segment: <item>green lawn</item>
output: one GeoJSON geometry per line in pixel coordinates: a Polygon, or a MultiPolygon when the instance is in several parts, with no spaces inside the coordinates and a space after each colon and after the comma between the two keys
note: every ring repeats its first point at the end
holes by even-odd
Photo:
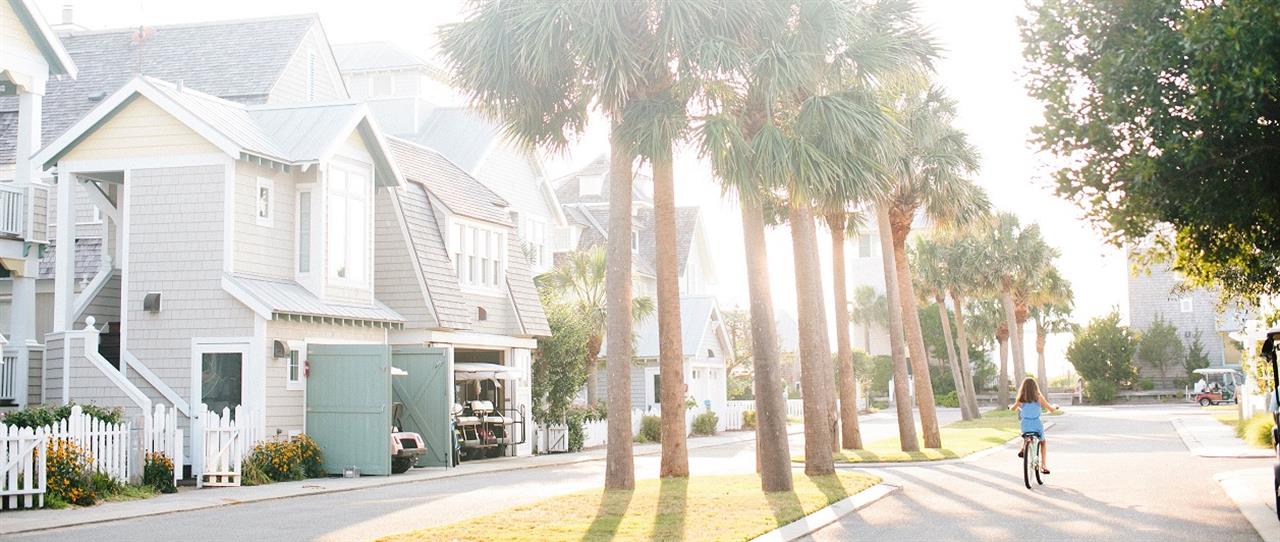
{"type": "MultiPolygon", "coordinates": [[[[887,438],[870,443],[861,450],[843,450],[835,455],[835,461],[839,463],[932,461],[963,457],[1007,442],[1020,434],[1019,422],[1015,413],[1007,409],[998,409],[984,413],[981,419],[954,422],[941,428],[943,449],[924,449],[922,441],[918,452],[903,452],[898,437],[887,438]]],[[[802,461],[804,457],[795,457],[796,461],[802,461]]]]}
{"type": "Polygon", "coordinates": [[[840,472],[835,475],[811,478],[796,472],[794,492],[763,493],[757,475],[714,476],[638,481],[634,491],[591,490],[548,499],[496,513],[443,526],[407,532],[380,539],[385,542],[422,541],[562,541],[633,540],[735,541],[749,540],[879,483],[878,478],[859,472],[840,472]]]}

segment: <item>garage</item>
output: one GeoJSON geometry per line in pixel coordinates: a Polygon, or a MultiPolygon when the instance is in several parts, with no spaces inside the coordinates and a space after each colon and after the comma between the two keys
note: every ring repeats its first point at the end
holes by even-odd
{"type": "Polygon", "coordinates": [[[450,425],[448,360],[446,349],[419,347],[393,347],[385,345],[332,345],[310,344],[307,351],[308,366],[305,429],[322,449],[325,469],[330,475],[356,471],[363,475],[390,475],[393,471],[393,455],[399,456],[397,470],[411,466],[451,467],[452,438],[450,425]]]}
{"type": "Polygon", "coordinates": [[[519,396],[519,384],[526,375],[522,369],[506,362],[504,350],[460,349],[454,351],[453,378],[455,404],[452,408],[453,420],[457,430],[460,459],[465,460],[516,455],[520,446],[525,444],[528,438],[527,423],[528,415],[519,396]]]}

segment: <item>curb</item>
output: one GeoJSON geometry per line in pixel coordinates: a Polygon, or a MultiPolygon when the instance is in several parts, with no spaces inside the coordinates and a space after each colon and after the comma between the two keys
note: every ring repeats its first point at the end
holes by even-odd
{"type": "Polygon", "coordinates": [[[1266,501],[1264,496],[1257,491],[1246,480],[1268,475],[1271,468],[1265,467],[1258,469],[1250,469],[1218,473],[1214,477],[1242,514],[1248,521],[1264,542],[1280,542],[1280,525],[1277,521],[1276,513],[1266,501]]]}
{"type": "MultiPolygon", "coordinates": [[[[478,475],[566,466],[595,461],[606,461],[606,456],[573,458],[544,464],[503,466],[487,470],[470,472],[447,469],[440,475],[428,478],[397,479],[389,476],[378,482],[367,485],[347,487],[322,488],[290,494],[270,495],[237,499],[225,498],[217,502],[205,502],[183,507],[131,514],[126,516],[85,519],[78,521],[74,519],[56,524],[31,527],[21,527],[11,530],[0,528],[0,536],[11,535],[122,521],[225,507],[244,504],[349,492],[393,486],[436,481],[478,475]]],[[[754,431],[720,442],[689,446],[689,450],[724,446],[754,440],[754,431]]],[[[661,454],[661,448],[634,452],[632,456],[648,456],[661,454]]],[[[302,487],[318,483],[314,480],[305,480],[298,482],[284,482],[304,484],[302,487]]],[[[789,429],[788,435],[795,433],[789,429]]]]}
{"type": "MultiPolygon", "coordinates": [[[[976,461],[1003,450],[1012,448],[1012,444],[1017,443],[1022,437],[1018,435],[1004,442],[960,457],[929,460],[890,462],[836,462],[835,467],[839,469],[869,469],[919,467],[965,463],[976,461]]],[[[1046,431],[1058,424],[1051,421],[1044,425],[1046,431]]],[[[792,463],[802,465],[802,461],[792,463]]]]}
{"type": "Polygon", "coordinates": [[[790,542],[806,536],[837,521],[844,516],[870,505],[902,488],[898,485],[882,482],[851,496],[831,504],[793,522],[755,538],[750,542],[790,542]]]}
{"type": "Polygon", "coordinates": [[[1212,458],[1233,458],[1237,459],[1252,458],[1275,458],[1275,451],[1268,449],[1252,448],[1240,441],[1239,446],[1223,447],[1216,447],[1204,446],[1191,430],[1185,427],[1182,416],[1172,418],[1170,422],[1184,445],[1190,453],[1199,457],[1212,458]]]}

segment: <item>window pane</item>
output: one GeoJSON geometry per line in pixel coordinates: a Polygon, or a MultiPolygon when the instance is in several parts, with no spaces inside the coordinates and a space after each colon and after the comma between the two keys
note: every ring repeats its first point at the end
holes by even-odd
{"type": "Polygon", "coordinates": [[[200,401],[206,405],[212,411],[220,413],[223,408],[233,409],[242,403],[241,388],[242,372],[241,353],[207,353],[202,355],[201,392],[200,401]]]}
{"type": "Polygon", "coordinates": [[[349,270],[348,278],[362,281],[365,277],[365,268],[367,256],[365,251],[366,237],[366,230],[365,209],[363,200],[349,200],[349,212],[347,216],[347,232],[349,237],[347,249],[348,253],[345,259],[349,270]]]}
{"type": "Polygon", "coordinates": [[[299,380],[299,352],[296,350],[291,350],[289,354],[287,377],[289,381],[296,382],[299,380]]]}
{"type": "Polygon", "coordinates": [[[328,255],[330,274],[339,278],[347,278],[347,273],[345,257],[347,250],[347,237],[344,233],[347,225],[347,211],[345,198],[330,194],[328,201],[329,228],[328,241],[328,255]]]}
{"type": "Polygon", "coordinates": [[[311,224],[311,192],[299,192],[299,206],[298,217],[299,222],[298,241],[298,272],[307,274],[310,270],[311,224]]]}

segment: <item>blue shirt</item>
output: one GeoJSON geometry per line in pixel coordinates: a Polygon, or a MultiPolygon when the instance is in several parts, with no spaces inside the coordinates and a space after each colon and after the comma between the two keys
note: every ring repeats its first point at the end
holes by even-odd
{"type": "Polygon", "coordinates": [[[1032,402],[1019,404],[1019,416],[1021,423],[1021,430],[1023,433],[1034,432],[1040,433],[1043,437],[1044,427],[1041,418],[1042,408],[1037,400],[1032,402]]]}

